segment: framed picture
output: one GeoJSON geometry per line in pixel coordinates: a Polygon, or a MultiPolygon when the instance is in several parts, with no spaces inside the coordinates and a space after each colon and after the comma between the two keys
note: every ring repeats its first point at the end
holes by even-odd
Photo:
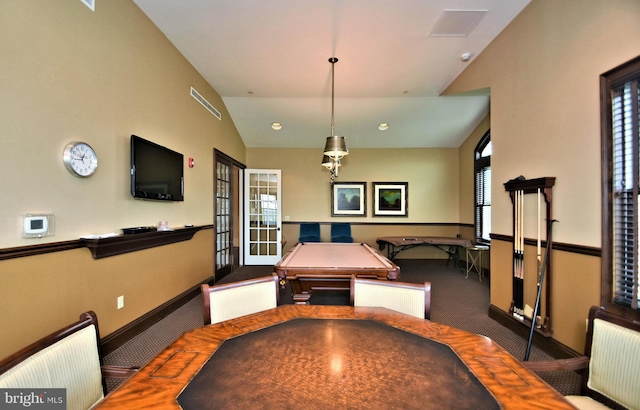
{"type": "Polygon", "coordinates": [[[406,217],[408,214],[408,182],[373,182],[373,198],[374,202],[373,213],[374,216],[401,216],[406,217]]]}
{"type": "Polygon", "coordinates": [[[331,216],[366,216],[366,182],[334,182],[331,187],[332,191],[331,197],[332,201],[331,216]]]}

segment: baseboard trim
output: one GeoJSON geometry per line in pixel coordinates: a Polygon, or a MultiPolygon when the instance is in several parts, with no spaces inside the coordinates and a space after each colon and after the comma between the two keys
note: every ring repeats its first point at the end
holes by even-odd
{"type": "MultiPolygon", "coordinates": [[[[541,334],[534,332],[533,341],[533,345],[537,347],[554,358],[561,359],[580,356],[581,354],[561,343],[551,337],[546,337],[541,334]]],[[[489,318],[493,319],[527,341],[529,337],[530,328],[521,322],[513,318],[509,313],[502,310],[491,304],[490,303],[488,311],[489,318]]]]}
{"type": "Polygon", "coordinates": [[[114,351],[132,338],[161,320],[197,296],[201,292],[200,288],[202,284],[207,283],[212,285],[214,280],[211,276],[209,279],[191,288],[140,317],[105,337],[101,339],[101,354],[104,356],[114,351]]]}

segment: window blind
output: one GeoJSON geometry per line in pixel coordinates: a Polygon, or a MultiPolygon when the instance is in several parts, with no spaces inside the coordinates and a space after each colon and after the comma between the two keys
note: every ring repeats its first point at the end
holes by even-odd
{"type": "Polygon", "coordinates": [[[490,240],[491,214],[491,166],[485,166],[476,172],[476,225],[476,238],[487,240],[490,240]]]}
{"type": "Polygon", "coordinates": [[[613,299],[615,303],[630,307],[634,309],[638,309],[638,217],[640,213],[638,207],[638,188],[640,181],[640,152],[638,103],[640,99],[637,78],[611,90],[612,94],[612,191],[613,233],[613,299]]]}

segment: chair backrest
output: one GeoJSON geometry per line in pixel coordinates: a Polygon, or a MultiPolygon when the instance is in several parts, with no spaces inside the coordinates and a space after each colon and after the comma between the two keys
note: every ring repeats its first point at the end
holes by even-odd
{"type": "Polygon", "coordinates": [[[205,284],[201,285],[203,300],[203,305],[204,325],[211,324],[277,307],[279,298],[279,278],[275,273],[271,276],[258,278],[223,284],[212,286],[205,284]]]}
{"type": "Polygon", "coordinates": [[[640,323],[619,316],[599,307],[594,306],[590,309],[585,350],[585,355],[590,357],[588,372],[583,372],[582,394],[589,396],[613,408],[623,408],[636,409],[640,408],[640,335],[640,323]]]}
{"type": "Polygon", "coordinates": [[[300,223],[300,229],[299,242],[321,242],[320,225],[319,223],[308,222],[300,223]]]}
{"type": "Polygon", "coordinates": [[[353,240],[351,232],[351,227],[350,223],[331,223],[331,242],[344,243],[353,243],[353,240]]]}
{"type": "Polygon", "coordinates": [[[99,347],[99,333],[96,315],[91,311],[80,314],[80,320],[43,338],[19,351],[0,362],[0,388],[26,388],[31,389],[50,388],[66,388],[67,409],[88,409],[103,398],[106,391],[106,385],[101,372],[101,357],[99,347]]]}
{"type": "Polygon", "coordinates": [[[426,319],[430,319],[431,287],[431,283],[418,284],[385,280],[365,279],[352,276],[351,280],[350,297],[352,306],[360,306],[383,307],[420,318],[426,319]]]}

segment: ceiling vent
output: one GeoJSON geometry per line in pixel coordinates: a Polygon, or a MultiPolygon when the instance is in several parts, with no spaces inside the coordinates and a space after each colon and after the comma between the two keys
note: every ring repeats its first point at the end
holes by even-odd
{"type": "Polygon", "coordinates": [[[463,37],[468,36],[487,12],[489,10],[444,10],[439,17],[430,34],[430,36],[440,36],[463,37]]]}
{"type": "Polygon", "coordinates": [[[221,113],[202,96],[192,87],[190,92],[191,96],[203,106],[212,114],[218,119],[221,120],[221,113]]]}

